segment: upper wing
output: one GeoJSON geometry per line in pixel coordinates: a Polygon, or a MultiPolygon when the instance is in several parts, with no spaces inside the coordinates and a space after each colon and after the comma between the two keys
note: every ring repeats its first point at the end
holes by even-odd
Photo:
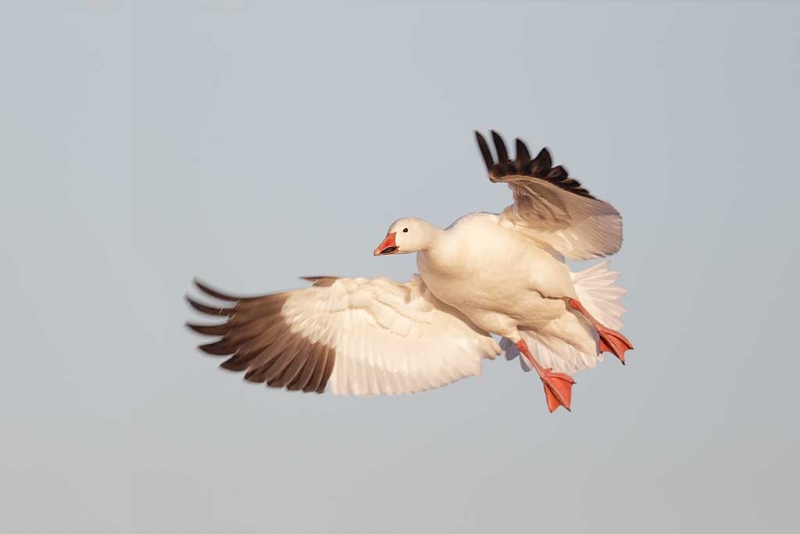
{"type": "Polygon", "coordinates": [[[458,312],[435,298],[419,276],[414,276],[408,283],[399,283],[383,278],[374,279],[321,277],[307,279],[315,282],[312,287],[256,297],[234,297],[195,283],[207,295],[228,302],[221,308],[208,306],[186,297],[194,308],[208,315],[228,317],[225,323],[217,325],[187,325],[198,333],[223,338],[198,348],[212,355],[230,356],[220,367],[235,371],[245,371],[244,379],[254,382],[266,382],[268,386],[322,393],[327,388],[336,394],[374,395],[418,392],[442,386],[466,377],[480,374],[482,358],[494,359],[502,350],[490,335],[479,330],[458,312]]]}
{"type": "Polygon", "coordinates": [[[501,215],[501,222],[522,232],[535,241],[548,245],[570,259],[581,260],[601,257],[619,252],[622,242],[622,217],[611,204],[595,198],[561,166],[553,167],[549,151],[545,148],[532,160],[526,146],[520,139],[516,139],[516,160],[510,160],[503,140],[496,132],[491,131],[498,158],[497,164],[483,136],[476,131],[476,136],[491,182],[506,182],[513,191],[514,204],[506,208],[501,215]]]}

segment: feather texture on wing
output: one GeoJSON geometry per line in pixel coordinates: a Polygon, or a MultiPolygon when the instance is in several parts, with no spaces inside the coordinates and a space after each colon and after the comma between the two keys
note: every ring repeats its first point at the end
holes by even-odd
{"type": "Polygon", "coordinates": [[[227,302],[223,307],[213,307],[188,299],[195,309],[208,315],[227,317],[225,323],[214,325],[188,325],[201,334],[223,337],[199,348],[207,353],[230,357],[220,366],[233,371],[244,371],[246,380],[289,389],[321,392],[329,388],[334,394],[374,395],[418,392],[446,385],[463,378],[480,374],[482,358],[494,359],[501,351],[498,344],[490,335],[479,330],[461,314],[435,298],[418,275],[408,282],[398,283],[385,278],[374,279],[322,277],[310,278],[314,286],[264,296],[240,297],[225,294],[200,283],[196,284],[206,295],[227,302]]]}
{"type": "Polygon", "coordinates": [[[491,132],[497,155],[497,163],[486,141],[480,133],[474,132],[491,181],[507,183],[513,192],[514,202],[502,212],[502,224],[516,229],[538,243],[551,248],[569,259],[582,260],[602,257],[618,252],[622,243],[622,219],[617,210],[609,203],[595,198],[561,166],[553,167],[549,151],[544,147],[533,160],[524,142],[516,139],[516,159],[510,160],[504,141],[495,131],[491,132]]]}

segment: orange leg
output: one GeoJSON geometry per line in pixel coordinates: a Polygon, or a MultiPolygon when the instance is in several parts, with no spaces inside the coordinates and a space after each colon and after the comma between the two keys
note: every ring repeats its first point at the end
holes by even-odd
{"type": "Polygon", "coordinates": [[[567,374],[553,372],[552,369],[545,369],[534,359],[525,341],[521,340],[515,344],[521,354],[523,354],[537,372],[543,382],[549,411],[552,413],[560,406],[564,406],[568,411],[571,411],[571,393],[572,385],[576,382],[567,374]]]}
{"type": "Polygon", "coordinates": [[[625,365],[625,351],[634,349],[632,345],[625,336],[618,332],[605,327],[592,317],[579,301],[569,298],[567,302],[569,306],[585,316],[597,330],[600,340],[600,352],[609,352],[613,354],[625,365]]]}

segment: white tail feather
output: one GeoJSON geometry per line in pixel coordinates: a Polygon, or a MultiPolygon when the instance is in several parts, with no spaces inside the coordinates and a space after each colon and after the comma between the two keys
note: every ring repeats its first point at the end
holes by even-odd
{"type": "MultiPolygon", "coordinates": [[[[582,271],[571,274],[578,299],[595,319],[608,328],[619,330],[624,326],[621,317],[627,311],[618,301],[628,291],[615,283],[621,273],[608,270],[609,261],[605,260],[582,271]]],[[[557,372],[570,373],[595,367],[598,361],[603,361],[603,355],[585,353],[559,339],[545,337],[531,331],[521,331],[520,335],[525,340],[534,356],[543,367],[552,369],[557,372]]],[[[515,345],[504,337],[499,343],[509,361],[521,355],[515,345]]],[[[533,369],[526,358],[520,358],[520,363],[524,371],[528,372],[533,369]]]]}
{"type": "Polygon", "coordinates": [[[605,260],[582,271],[571,274],[578,299],[595,319],[603,325],[614,330],[619,330],[624,326],[621,318],[627,310],[617,301],[626,294],[627,290],[615,284],[621,273],[608,270],[609,260],[605,260]]]}

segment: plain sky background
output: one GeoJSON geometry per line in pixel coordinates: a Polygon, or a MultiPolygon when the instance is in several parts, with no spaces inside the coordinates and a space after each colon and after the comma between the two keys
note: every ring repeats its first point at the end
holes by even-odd
{"type": "Polygon", "coordinates": [[[0,531],[11,533],[314,533],[585,532],[598,533],[791,532],[796,528],[800,445],[797,263],[800,259],[800,4],[791,2],[556,3],[266,2],[95,2],[6,2],[0,10],[0,319],[3,343],[0,382],[0,531]],[[372,257],[391,220],[413,214],[443,226],[470,210],[500,211],[510,200],[510,191],[488,181],[471,131],[491,129],[545,147],[597,196],[611,201],[625,217],[625,246],[612,262],[628,292],[625,333],[636,346],[624,368],[611,357],[597,369],[577,375],[572,412],[547,413],[540,380],[504,359],[486,363],[483,376],[419,395],[369,399],[295,394],[245,383],[194,348],[199,339],[182,326],[192,315],[182,299],[195,275],[232,291],[258,293],[303,286],[298,275],[390,276],[404,281],[415,271],[414,257],[372,257]]]}

